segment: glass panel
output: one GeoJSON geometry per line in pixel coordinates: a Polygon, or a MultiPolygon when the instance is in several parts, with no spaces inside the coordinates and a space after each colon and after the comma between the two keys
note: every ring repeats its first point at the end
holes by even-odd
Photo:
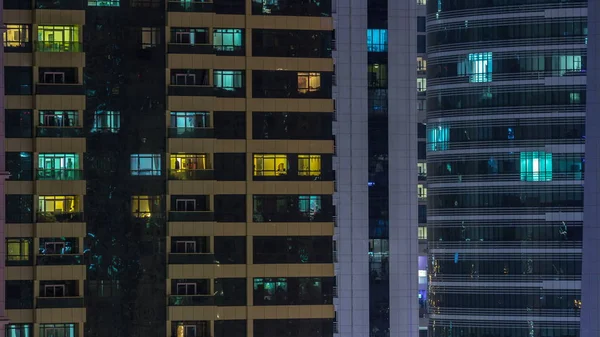
{"type": "Polygon", "coordinates": [[[230,90],[232,91],[239,88],[243,88],[243,76],[241,71],[225,70],[214,70],[214,86],[226,90],[230,90]]]}
{"type": "Polygon", "coordinates": [[[387,50],[388,38],[387,29],[367,29],[367,50],[370,52],[386,52],[387,50]]]}
{"type": "Polygon", "coordinates": [[[51,52],[79,51],[79,26],[48,26],[40,25],[38,28],[38,51],[51,52]]]}
{"type": "Polygon", "coordinates": [[[131,154],[131,176],[161,176],[161,158],[160,154],[131,154]]]}
{"type": "Polygon", "coordinates": [[[78,210],[77,200],[76,196],[39,196],[38,203],[38,212],[59,213],[72,213],[78,210]]]}
{"type": "Polygon", "coordinates": [[[160,196],[132,196],[132,214],[136,217],[151,217],[152,215],[156,215],[162,212],[161,207],[161,201],[160,196]]]}
{"type": "Polygon", "coordinates": [[[99,110],[94,112],[94,118],[93,125],[91,131],[93,133],[98,133],[102,132],[111,133],[117,133],[120,128],[120,111],[107,111],[99,110]]]}
{"type": "Polygon", "coordinates": [[[321,155],[298,155],[298,176],[321,176],[321,155]]]}
{"type": "Polygon", "coordinates": [[[309,73],[299,72],[297,76],[297,89],[299,93],[315,92],[320,90],[321,84],[321,73],[309,73]]]}
{"type": "Polygon", "coordinates": [[[289,167],[289,163],[286,154],[254,154],[254,176],[279,176],[286,175],[289,167]]]}
{"type": "Polygon", "coordinates": [[[177,132],[182,134],[186,132],[186,129],[191,128],[210,128],[210,114],[207,112],[171,112],[171,127],[178,128],[177,132]]]}
{"type": "Polygon", "coordinates": [[[79,126],[79,115],[78,111],[39,111],[39,126],[52,127],[74,127],[79,126]]]}
{"type": "Polygon", "coordinates": [[[520,152],[520,175],[522,181],[552,181],[552,153],[538,152],[520,152]]]}
{"type": "Polygon", "coordinates": [[[242,47],[243,45],[243,29],[214,29],[213,34],[213,45],[215,50],[226,51],[233,51],[242,47]]]}
{"type": "Polygon", "coordinates": [[[4,40],[4,47],[24,47],[25,43],[29,42],[30,33],[28,25],[12,25],[8,24],[10,25],[6,25],[6,28],[3,34],[4,40]]]}

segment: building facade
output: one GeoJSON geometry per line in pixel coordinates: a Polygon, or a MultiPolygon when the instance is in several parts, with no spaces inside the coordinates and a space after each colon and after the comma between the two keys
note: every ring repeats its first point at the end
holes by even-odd
{"type": "Polygon", "coordinates": [[[335,314],[333,302],[336,286],[333,261],[334,207],[334,155],[332,86],[334,79],[332,6],[328,0],[273,1],[259,0],[172,1],[154,0],[5,0],[4,5],[4,69],[6,73],[6,170],[11,173],[6,185],[6,301],[7,337],[169,336],[173,337],[274,336],[291,331],[292,336],[333,336],[335,314]]]}
{"type": "Polygon", "coordinates": [[[428,241],[430,337],[509,336],[513,337],[592,336],[597,334],[580,334],[582,229],[586,92],[587,46],[587,2],[579,0],[504,0],[500,1],[431,1],[427,4],[428,82],[427,101],[428,223],[428,241]]]}

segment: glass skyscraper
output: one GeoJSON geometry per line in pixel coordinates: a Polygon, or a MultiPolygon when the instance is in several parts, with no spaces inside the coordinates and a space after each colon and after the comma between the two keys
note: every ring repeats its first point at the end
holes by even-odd
{"type": "Polygon", "coordinates": [[[450,1],[438,0],[427,3],[428,76],[427,106],[428,218],[430,337],[578,337],[581,303],[581,265],[586,89],[587,2],[579,0],[530,0],[450,1]]]}

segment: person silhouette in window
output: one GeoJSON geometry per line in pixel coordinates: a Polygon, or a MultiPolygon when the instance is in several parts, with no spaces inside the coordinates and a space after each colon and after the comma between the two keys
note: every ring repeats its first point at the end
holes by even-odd
{"type": "Polygon", "coordinates": [[[277,175],[284,175],[286,174],[285,165],[282,163],[280,163],[277,168],[277,175]]]}

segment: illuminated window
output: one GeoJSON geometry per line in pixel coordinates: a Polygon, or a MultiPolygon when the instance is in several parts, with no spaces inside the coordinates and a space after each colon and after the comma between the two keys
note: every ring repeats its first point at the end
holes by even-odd
{"type": "Polygon", "coordinates": [[[95,7],[119,7],[120,5],[120,0],[88,0],[88,6],[95,7]]]}
{"type": "Polygon", "coordinates": [[[92,127],[91,132],[96,133],[117,133],[120,129],[120,111],[114,111],[96,110],[94,114],[93,126],[92,127]]]}
{"type": "Polygon", "coordinates": [[[75,127],[79,126],[79,111],[39,111],[39,126],[50,127],[75,127]]]}
{"type": "Polygon", "coordinates": [[[196,322],[179,322],[173,323],[176,327],[176,334],[172,337],[193,337],[210,336],[210,328],[209,323],[211,322],[205,321],[198,321],[196,322]]]}
{"type": "Polygon", "coordinates": [[[141,41],[142,45],[142,49],[152,48],[155,47],[160,44],[160,29],[157,27],[143,27],[141,33],[142,39],[141,41]]]}
{"type": "Polygon", "coordinates": [[[38,35],[37,51],[46,52],[80,52],[81,50],[79,42],[80,41],[79,34],[79,26],[49,26],[39,25],[37,37],[38,35]]]}
{"type": "Polygon", "coordinates": [[[426,78],[417,78],[417,91],[420,92],[425,92],[427,88],[427,82],[426,78]]]}
{"type": "Polygon", "coordinates": [[[32,337],[33,335],[32,329],[32,325],[30,324],[7,324],[5,330],[6,328],[6,337],[32,337]]]}
{"type": "Polygon", "coordinates": [[[32,238],[7,238],[7,255],[6,257],[7,261],[30,261],[32,252],[32,238]]]}
{"type": "Polygon", "coordinates": [[[161,175],[161,158],[160,154],[131,154],[131,175],[136,176],[157,176],[161,175]]]}
{"type": "Polygon", "coordinates": [[[180,171],[193,170],[211,170],[212,168],[209,158],[208,154],[170,154],[170,170],[180,171]]]}
{"type": "Polygon", "coordinates": [[[570,104],[581,104],[581,94],[578,92],[574,92],[576,93],[571,93],[569,94],[569,98],[570,104]]]}
{"type": "Polygon", "coordinates": [[[427,227],[421,226],[419,226],[418,229],[418,239],[421,240],[426,240],[427,238],[427,227]]]}
{"type": "Polygon", "coordinates": [[[25,47],[30,41],[30,34],[29,25],[15,25],[7,24],[5,30],[3,34],[4,42],[4,47],[16,48],[17,47],[25,47]]]}
{"type": "Polygon", "coordinates": [[[213,31],[213,46],[215,50],[222,51],[232,51],[240,49],[243,47],[243,29],[219,29],[215,28],[213,31]]]}
{"type": "Polygon", "coordinates": [[[73,213],[78,211],[78,201],[76,196],[39,196],[38,201],[38,211],[41,213],[73,213]]]}
{"type": "Polygon", "coordinates": [[[562,76],[568,73],[576,73],[582,71],[582,55],[561,55],[559,56],[553,56],[552,60],[553,64],[551,68],[559,70],[559,75],[562,76]]]}
{"type": "Polygon", "coordinates": [[[420,162],[422,163],[418,163],[418,173],[419,177],[426,177],[427,175],[427,165],[428,164],[420,162]]]}
{"type": "Polygon", "coordinates": [[[426,187],[422,184],[418,184],[418,198],[421,199],[426,199],[427,197],[427,187],[426,187]]]}
{"type": "Polygon", "coordinates": [[[150,217],[153,215],[160,214],[162,210],[161,209],[161,200],[160,196],[132,196],[132,213],[135,217],[144,218],[150,217]]]}
{"type": "Polygon", "coordinates": [[[321,73],[313,73],[299,72],[297,76],[297,81],[298,89],[297,89],[299,93],[315,92],[321,89],[321,73]]]}
{"type": "Polygon", "coordinates": [[[210,112],[170,112],[171,122],[170,127],[181,129],[182,134],[186,129],[193,128],[210,128],[210,112]]]}
{"type": "Polygon", "coordinates": [[[369,88],[387,88],[388,84],[387,77],[387,64],[368,64],[369,88]]]}
{"type": "Polygon", "coordinates": [[[438,126],[432,125],[427,130],[427,141],[429,150],[434,151],[442,151],[448,149],[449,137],[449,129],[447,126],[437,125],[438,126]]]}
{"type": "Polygon", "coordinates": [[[71,153],[40,153],[38,156],[38,173],[37,178],[40,180],[78,180],[81,178],[79,174],[79,155],[71,153]]]}
{"type": "Polygon", "coordinates": [[[471,83],[486,82],[492,82],[492,77],[493,69],[492,52],[486,52],[484,53],[475,53],[469,54],[467,60],[459,64],[458,74],[462,76],[469,76],[469,80],[471,83]]]}
{"type": "Polygon", "coordinates": [[[170,43],[179,44],[188,44],[192,45],[203,44],[209,44],[209,30],[206,28],[171,28],[171,38],[170,43]]]}
{"type": "Polygon", "coordinates": [[[419,284],[427,284],[427,270],[418,270],[418,280],[419,284]]]}
{"type": "Polygon", "coordinates": [[[321,176],[321,155],[298,155],[298,176],[321,176]]]}
{"type": "Polygon", "coordinates": [[[540,152],[520,152],[520,175],[521,181],[552,181],[552,153],[540,152]]]}
{"type": "Polygon", "coordinates": [[[76,337],[78,328],[77,324],[40,324],[40,337],[76,337]]]}
{"type": "Polygon", "coordinates": [[[427,60],[422,57],[417,57],[417,70],[420,71],[426,71],[427,65],[427,60]]]}
{"type": "Polygon", "coordinates": [[[237,89],[243,88],[243,75],[242,71],[232,70],[214,70],[213,76],[214,86],[221,89],[226,90],[233,91],[237,89]]]}
{"type": "Polygon", "coordinates": [[[322,212],[321,196],[317,196],[313,195],[309,196],[302,196],[302,195],[298,197],[298,210],[306,216],[313,218],[317,215],[322,212]]]}
{"type": "Polygon", "coordinates": [[[367,50],[370,52],[386,52],[388,43],[388,34],[387,29],[367,29],[367,50]]]}
{"type": "Polygon", "coordinates": [[[287,155],[283,154],[254,154],[253,158],[254,162],[254,176],[278,176],[287,175],[287,171],[289,166],[287,155]]]}

